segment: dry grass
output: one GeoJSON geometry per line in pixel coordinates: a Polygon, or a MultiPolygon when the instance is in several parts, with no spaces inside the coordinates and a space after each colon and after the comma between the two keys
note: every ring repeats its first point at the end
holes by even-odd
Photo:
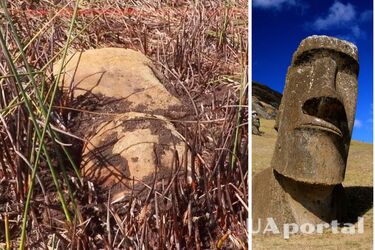
{"type": "MultiPolygon", "coordinates": [[[[339,234],[334,234],[329,231],[321,235],[294,235],[288,240],[283,239],[282,236],[253,236],[253,249],[372,249],[373,235],[373,225],[372,190],[373,184],[372,180],[373,176],[373,145],[356,141],[352,141],[351,143],[345,180],[343,184],[345,188],[350,202],[349,209],[359,214],[363,214],[365,225],[365,229],[364,234],[347,235],[339,234]]],[[[253,174],[258,172],[270,166],[270,163],[273,152],[277,134],[273,128],[275,120],[265,120],[261,119],[261,130],[265,135],[252,137],[252,152],[253,174]]]]}
{"type": "MultiPolygon", "coordinates": [[[[155,249],[230,248],[246,248],[247,188],[247,111],[244,107],[247,103],[247,1],[162,1],[158,0],[108,1],[82,1],[71,34],[68,28],[75,3],[65,0],[53,0],[27,1],[17,0],[6,3],[15,27],[23,45],[29,44],[25,50],[26,60],[38,74],[34,76],[37,89],[30,87],[30,75],[25,74],[25,60],[15,58],[20,50],[16,44],[15,34],[0,9],[1,32],[7,43],[6,50],[10,52],[20,78],[16,80],[10,69],[10,62],[0,52],[0,76],[0,105],[2,121],[0,127],[0,240],[0,247],[19,247],[21,220],[27,193],[30,188],[31,172],[27,163],[38,166],[37,177],[27,217],[26,238],[26,247],[32,248],[71,249],[117,248],[124,249],[155,249]],[[102,194],[97,186],[93,188],[85,181],[79,182],[73,169],[51,131],[47,130],[46,139],[39,142],[35,134],[36,128],[43,130],[42,106],[36,104],[36,89],[40,91],[46,107],[50,104],[57,106],[64,105],[68,102],[50,95],[56,80],[49,73],[70,35],[75,37],[68,51],[107,47],[119,47],[140,50],[151,58],[180,95],[190,95],[195,112],[196,123],[186,125],[183,132],[193,153],[193,160],[196,164],[193,169],[194,179],[193,185],[188,185],[183,179],[169,179],[159,190],[151,189],[145,200],[140,197],[130,197],[129,201],[114,205],[107,203],[108,196],[102,194]],[[34,157],[39,146],[46,146],[51,157],[53,169],[57,170],[58,183],[53,183],[51,172],[46,163],[47,153],[42,153],[39,161],[34,157]],[[71,223],[62,210],[61,199],[66,201],[71,223]],[[24,99],[19,93],[20,83],[29,95],[24,99]],[[34,114],[40,125],[32,125],[29,114],[34,114]],[[32,105],[29,112],[25,105],[25,100],[29,100],[32,105]],[[57,186],[61,188],[62,197],[58,198],[57,186]],[[53,16],[61,10],[60,15],[53,16]]],[[[66,132],[64,125],[66,121],[63,109],[53,109],[50,124],[66,132]]],[[[64,143],[69,142],[69,137],[64,136],[64,143]]]]}

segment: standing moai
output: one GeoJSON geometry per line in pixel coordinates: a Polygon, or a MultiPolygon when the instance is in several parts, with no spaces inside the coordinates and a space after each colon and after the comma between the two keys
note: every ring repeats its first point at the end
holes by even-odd
{"type": "Polygon", "coordinates": [[[359,70],[357,46],[345,41],[325,36],[311,36],[302,41],[294,55],[286,77],[286,82],[278,116],[275,125],[278,135],[270,167],[253,177],[253,228],[262,230],[266,226],[268,218],[272,218],[279,229],[283,230],[283,225],[293,223],[300,225],[306,223],[319,224],[336,220],[341,221],[345,215],[345,195],[342,183],[344,179],[347,160],[355,114],[357,95],[357,81],[359,70]]]}
{"type": "Polygon", "coordinates": [[[262,134],[260,130],[260,120],[258,115],[256,111],[253,111],[252,114],[252,134],[256,135],[260,135],[262,134]]]}

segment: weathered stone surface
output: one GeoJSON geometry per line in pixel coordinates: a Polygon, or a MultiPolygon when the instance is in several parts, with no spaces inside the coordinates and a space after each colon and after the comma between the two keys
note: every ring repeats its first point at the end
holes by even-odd
{"type": "MultiPolygon", "coordinates": [[[[82,150],[83,152],[81,166],[82,175],[105,191],[111,190],[112,202],[120,200],[134,190],[138,196],[148,186],[152,185],[155,176],[156,180],[171,176],[174,156],[176,151],[181,165],[184,160],[185,144],[182,137],[166,117],[175,119],[186,115],[188,109],[183,104],[170,90],[166,88],[167,84],[160,81],[162,75],[157,71],[148,58],[139,52],[127,49],[115,48],[105,48],[85,51],[68,56],[61,78],[60,85],[65,95],[74,98],[71,102],[75,109],[95,112],[78,114],[75,130],[87,141],[82,150]],[[115,113],[119,115],[108,118],[105,113],[115,113]]],[[[61,61],[54,65],[54,74],[57,75],[61,67],[61,61]]]]}
{"type": "Polygon", "coordinates": [[[282,100],[276,125],[278,129],[278,136],[271,166],[277,171],[285,176],[301,181],[314,184],[337,184],[343,182],[346,163],[354,120],[357,96],[357,78],[359,69],[358,65],[356,47],[344,41],[324,36],[312,36],[302,41],[292,60],[292,64],[288,71],[282,100]]]}
{"type": "Polygon", "coordinates": [[[81,167],[83,175],[93,182],[99,185],[105,190],[111,189],[112,197],[112,201],[116,201],[123,198],[134,190],[139,192],[147,187],[143,184],[151,185],[156,171],[158,180],[167,177],[171,177],[175,150],[177,151],[180,164],[184,161],[185,144],[181,136],[176,130],[173,125],[161,116],[132,112],[116,117],[110,121],[100,124],[95,133],[92,137],[87,139],[89,143],[84,147],[81,167]]]}
{"type": "Polygon", "coordinates": [[[253,230],[262,233],[266,226],[269,218],[272,218],[281,232],[284,224],[288,224],[295,223],[299,225],[306,223],[317,224],[324,222],[330,222],[333,220],[344,221],[346,212],[346,198],[342,184],[334,185],[316,185],[295,181],[279,174],[271,168],[268,168],[254,176],[252,185],[253,193],[253,230]]]}
{"type": "Polygon", "coordinates": [[[288,70],[284,91],[275,127],[279,131],[270,168],[254,176],[253,183],[253,226],[257,227],[257,219],[263,219],[261,228],[266,226],[265,218],[273,218],[281,230],[284,223],[320,223],[343,218],[345,195],[341,184],[344,179],[346,164],[354,120],[357,96],[357,80],[359,69],[357,48],[351,43],[327,36],[312,36],[303,40],[294,54],[291,65],[288,70]]]}
{"type": "MultiPolygon", "coordinates": [[[[94,49],[76,53],[67,57],[65,66],[60,84],[65,92],[72,93],[73,97],[90,94],[97,95],[102,95],[105,97],[116,98],[123,101],[123,111],[134,111],[165,115],[169,117],[180,117],[185,115],[184,107],[181,101],[169,92],[159,79],[160,75],[152,64],[151,60],[141,53],[130,49],[114,48],[103,48],[101,49],[94,49]]],[[[61,60],[54,65],[54,74],[57,75],[61,67],[61,60]]]]}

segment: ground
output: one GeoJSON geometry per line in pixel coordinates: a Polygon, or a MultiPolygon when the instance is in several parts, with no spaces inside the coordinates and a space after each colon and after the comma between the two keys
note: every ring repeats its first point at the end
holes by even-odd
{"type": "MultiPolygon", "coordinates": [[[[0,248],[43,249],[171,249],[217,248],[222,249],[247,249],[247,232],[246,228],[247,208],[248,147],[247,140],[247,70],[248,47],[247,1],[187,1],[138,0],[126,1],[52,1],[46,0],[30,1],[7,1],[7,8],[1,8],[0,23],[0,248]],[[83,122],[83,118],[91,118],[98,114],[96,107],[104,107],[101,111],[122,111],[117,108],[86,96],[72,100],[69,95],[63,95],[57,87],[58,78],[52,75],[53,64],[69,53],[105,47],[127,48],[138,51],[150,58],[156,70],[152,70],[169,91],[173,90],[178,97],[187,100],[193,117],[188,120],[172,120],[177,129],[186,139],[192,154],[192,175],[195,179],[189,184],[186,178],[176,178],[171,174],[161,187],[149,185],[147,195],[131,195],[128,199],[113,205],[108,202],[109,193],[103,192],[98,185],[83,178],[79,180],[82,137],[88,136],[88,131],[78,124],[83,122]]],[[[93,125],[87,122],[89,129],[93,125]]]]}
{"type": "MultiPolygon", "coordinates": [[[[321,235],[319,234],[307,235],[293,235],[287,240],[280,235],[268,236],[253,236],[253,249],[349,249],[372,249],[373,243],[373,210],[372,206],[373,184],[373,145],[353,140],[351,144],[346,172],[345,180],[343,184],[345,188],[349,201],[349,210],[355,214],[364,216],[364,233],[351,235],[338,234],[334,234],[330,231],[325,232],[321,235]]],[[[253,175],[270,166],[271,159],[276,139],[277,133],[273,128],[275,120],[269,120],[261,119],[261,125],[260,130],[265,133],[261,136],[252,136],[252,171],[253,175]]]]}

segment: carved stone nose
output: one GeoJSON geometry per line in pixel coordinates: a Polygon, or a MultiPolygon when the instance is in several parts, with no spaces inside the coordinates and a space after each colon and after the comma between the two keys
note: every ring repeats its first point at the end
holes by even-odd
{"type": "Polygon", "coordinates": [[[313,118],[319,118],[317,123],[323,127],[332,128],[332,130],[339,130],[341,135],[347,136],[347,119],[344,105],[342,99],[336,90],[336,85],[340,83],[336,83],[336,77],[338,70],[337,63],[332,57],[317,58],[313,63],[314,74],[311,80],[310,88],[308,90],[305,101],[302,106],[302,111],[304,115],[301,119],[301,123],[306,123],[313,118]]]}
{"type": "Polygon", "coordinates": [[[336,127],[340,130],[343,135],[347,135],[347,119],[345,110],[344,106],[340,100],[333,98],[324,96],[317,98],[311,98],[305,102],[302,108],[304,114],[314,117],[319,118],[322,124],[320,125],[329,127],[332,125],[336,127]]]}
{"type": "Polygon", "coordinates": [[[327,57],[323,58],[321,58],[314,61],[313,65],[314,69],[314,75],[312,79],[312,87],[314,90],[318,90],[319,92],[332,97],[333,98],[335,98],[336,92],[336,81],[337,69],[337,65],[336,61],[331,58],[327,57]]]}

